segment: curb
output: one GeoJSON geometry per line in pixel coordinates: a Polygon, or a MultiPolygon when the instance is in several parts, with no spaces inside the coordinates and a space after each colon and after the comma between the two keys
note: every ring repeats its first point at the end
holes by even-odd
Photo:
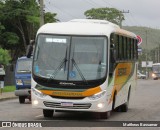
{"type": "Polygon", "coordinates": [[[0,102],[3,101],[10,100],[11,99],[15,99],[19,97],[7,97],[5,98],[0,98],[0,102]]]}

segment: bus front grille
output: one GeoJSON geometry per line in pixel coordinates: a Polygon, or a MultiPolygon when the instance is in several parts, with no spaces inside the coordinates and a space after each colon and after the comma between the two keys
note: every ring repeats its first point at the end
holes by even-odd
{"type": "Polygon", "coordinates": [[[73,109],[89,109],[91,107],[91,103],[84,103],[82,104],[78,103],[74,103],[72,104],[74,105],[70,106],[65,105],[67,106],[62,105],[62,103],[50,102],[43,101],[45,102],[43,102],[46,107],[58,108],[62,108],[73,109]]]}

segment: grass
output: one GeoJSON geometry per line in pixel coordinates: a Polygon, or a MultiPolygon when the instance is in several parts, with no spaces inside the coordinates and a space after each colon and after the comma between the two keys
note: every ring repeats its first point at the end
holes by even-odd
{"type": "Polygon", "coordinates": [[[4,86],[3,91],[4,92],[11,92],[15,91],[15,86],[14,85],[12,86],[4,86]]]}

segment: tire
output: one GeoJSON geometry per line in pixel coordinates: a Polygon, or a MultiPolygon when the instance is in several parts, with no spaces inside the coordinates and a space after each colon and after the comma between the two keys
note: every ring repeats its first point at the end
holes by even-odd
{"type": "Polygon", "coordinates": [[[53,115],[54,111],[52,110],[43,109],[43,113],[44,117],[53,117],[53,115]]]}
{"type": "Polygon", "coordinates": [[[31,101],[31,97],[27,98],[30,100],[28,101],[31,101]]]}
{"type": "Polygon", "coordinates": [[[19,96],[19,103],[21,104],[25,103],[25,97],[23,96],[19,96]]]}
{"type": "Polygon", "coordinates": [[[121,108],[121,112],[127,112],[128,110],[128,103],[124,103],[126,104],[121,105],[120,110],[121,108]]]}
{"type": "Polygon", "coordinates": [[[110,117],[111,113],[111,111],[106,111],[108,112],[104,112],[100,113],[100,118],[103,119],[108,119],[110,117]]]}

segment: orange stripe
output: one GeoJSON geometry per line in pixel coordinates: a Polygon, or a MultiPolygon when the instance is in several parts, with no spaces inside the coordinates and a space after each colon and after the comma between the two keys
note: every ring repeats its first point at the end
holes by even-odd
{"type": "Polygon", "coordinates": [[[91,96],[97,93],[101,92],[101,89],[99,85],[98,87],[92,88],[82,92],[68,91],[63,91],[49,90],[38,90],[47,95],[55,96],[70,97],[84,97],[91,96]]]}

